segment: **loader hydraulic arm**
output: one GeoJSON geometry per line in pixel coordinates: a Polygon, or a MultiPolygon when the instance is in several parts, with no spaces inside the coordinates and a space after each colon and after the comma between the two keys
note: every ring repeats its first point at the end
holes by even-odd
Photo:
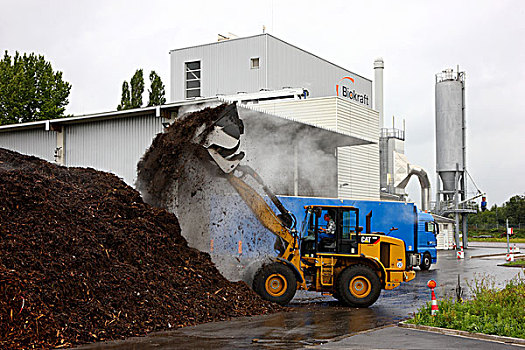
{"type": "Polygon", "coordinates": [[[249,166],[239,165],[236,169],[243,173],[242,177],[243,176],[248,175],[250,176],[261,185],[262,189],[279,211],[281,213],[277,216],[283,223],[287,227],[293,229],[295,228],[296,220],[295,216],[286,209],[282,203],[277,197],[264,182],[257,172],[249,166]]]}
{"type": "MultiPolygon", "coordinates": [[[[280,219],[266,202],[257,192],[240,177],[236,176],[232,172],[225,175],[230,183],[236,190],[250,208],[262,225],[276,235],[283,239],[288,245],[294,243],[296,239],[289,228],[288,229],[287,224],[280,219]]],[[[251,167],[245,166],[239,166],[237,170],[242,171],[245,175],[249,175],[255,179],[258,183],[262,185],[263,189],[282,214],[290,215],[286,210],[282,204],[277,198],[264,184],[256,172],[251,167]]]]}
{"type": "Polygon", "coordinates": [[[211,159],[223,172],[225,176],[251,209],[257,218],[266,228],[286,242],[288,254],[298,248],[295,226],[295,217],[283,205],[275,195],[264,183],[252,167],[239,165],[245,154],[239,151],[240,143],[240,137],[244,132],[244,125],[238,114],[237,108],[234,103],[224,107],[212,124],[208,126],[204,125],[196,131],[192,141],[208,150],[211,159]],[[251,177],[261,186],[263,190],[280,212],[278,216],[258,193],[242,179],[247,175],[251,177]],[[241,172],[240,176],[233,175],[236,172],[241,172]]]}

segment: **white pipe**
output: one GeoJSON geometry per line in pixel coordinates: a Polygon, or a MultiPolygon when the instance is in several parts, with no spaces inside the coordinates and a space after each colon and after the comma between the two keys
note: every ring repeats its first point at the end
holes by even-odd
{"type": "Polygon", "coordinates": [[[424,211],[430,210],[430,194],[431,186],[430,181],[426,172],[424,169],[416,165],[408,164],[408,173],[406,177],[395,187],[405,189],[412,175],[416,175],[420,183],[421,191],[421,210],[424,211]]]}
{"type": "Polygon", "coordinates": [[[375,110],[379,111],[379,129],[383,128],[384,124],[383,113],[384,113],[383,108],[383,80],[384,62],[382,58],[377,58],[374,62],[375,84],[375,89],[374,104],[375,110]]]}

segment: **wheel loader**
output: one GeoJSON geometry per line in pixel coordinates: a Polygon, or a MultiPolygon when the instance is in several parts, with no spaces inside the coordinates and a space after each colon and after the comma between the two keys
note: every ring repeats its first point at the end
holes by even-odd
{"type": "Polygon", "coordinates": [[[245,154],[238,151],[244,128],[242,121],[238,115],[236,106],[232,104],[225,108],[215,123],[202,130],[198,130],[193,140],[207,149],[212,161],[222,170],[224,176],[247,204],[264,227],[277,236],[276,247],[280,254],[271,262],[262,266],[255,274],[252,287],[262,298],[283,305],[289,303],[298,289],[319,292],[331,295],[347,306],[356,307],[367,307],[373,304],[378,298],[382,289],[390,290],[415,278],[413,267],[419,265],[419,255],[406,253],[404,241],[376,232],[371,232],[371,211],[366,217],[366,231],[359,224],[359,208],[348,206],[329,206],[309,205],[305,206],[305,219],[300,229],[296,229],[296,219],[283,205],[252,168],[240,164],[245,154]],[[277,209],[277,214],[259,193],[245,181],[247,177],[254,179],[277,209]],[[323,219],[327,213],[335,224],[335,232],[331,235],[326,234],[326,223],[323,219]]]}

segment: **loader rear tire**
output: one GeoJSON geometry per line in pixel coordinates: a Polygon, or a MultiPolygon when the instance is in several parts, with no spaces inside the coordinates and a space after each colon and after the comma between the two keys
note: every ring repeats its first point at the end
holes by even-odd
{"type": "Polygon", "coordinates": [[[379,297],[381,290],[381,282],[377,273],[368,266],[360,265],[354,265],[345,269],[339,276],[336,283],[336,293],[340,301],[350,307],[368,307],[374,303],[379,297]]]}
{"type": "Polygon", "coordinates": [[[263,299],[283,305],[288,304],[295,294],[297,287],[297,279],[293,271],[288,267],[282,263],[274,262],[260,268],[256,274],[253,281],[253,288],[256,293],[260,295],[263,299]]]}

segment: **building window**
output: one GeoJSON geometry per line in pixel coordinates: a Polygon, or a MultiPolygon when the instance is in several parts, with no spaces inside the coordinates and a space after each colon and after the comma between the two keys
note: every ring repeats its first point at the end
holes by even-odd
{"type": "Polygon", "coordinates": [[[201,61],[195,61],[193,62],[185,62],[185,74],[186,80],[185,84],[186,98],[201,97],[201,61]]]}
{"type": "Polygon", "coordinates": [[[253,69],[259,69],[260,64],[259,57],[255,57],[257,58],[251,58],[250,61],[250,68],[253,69]]]}

